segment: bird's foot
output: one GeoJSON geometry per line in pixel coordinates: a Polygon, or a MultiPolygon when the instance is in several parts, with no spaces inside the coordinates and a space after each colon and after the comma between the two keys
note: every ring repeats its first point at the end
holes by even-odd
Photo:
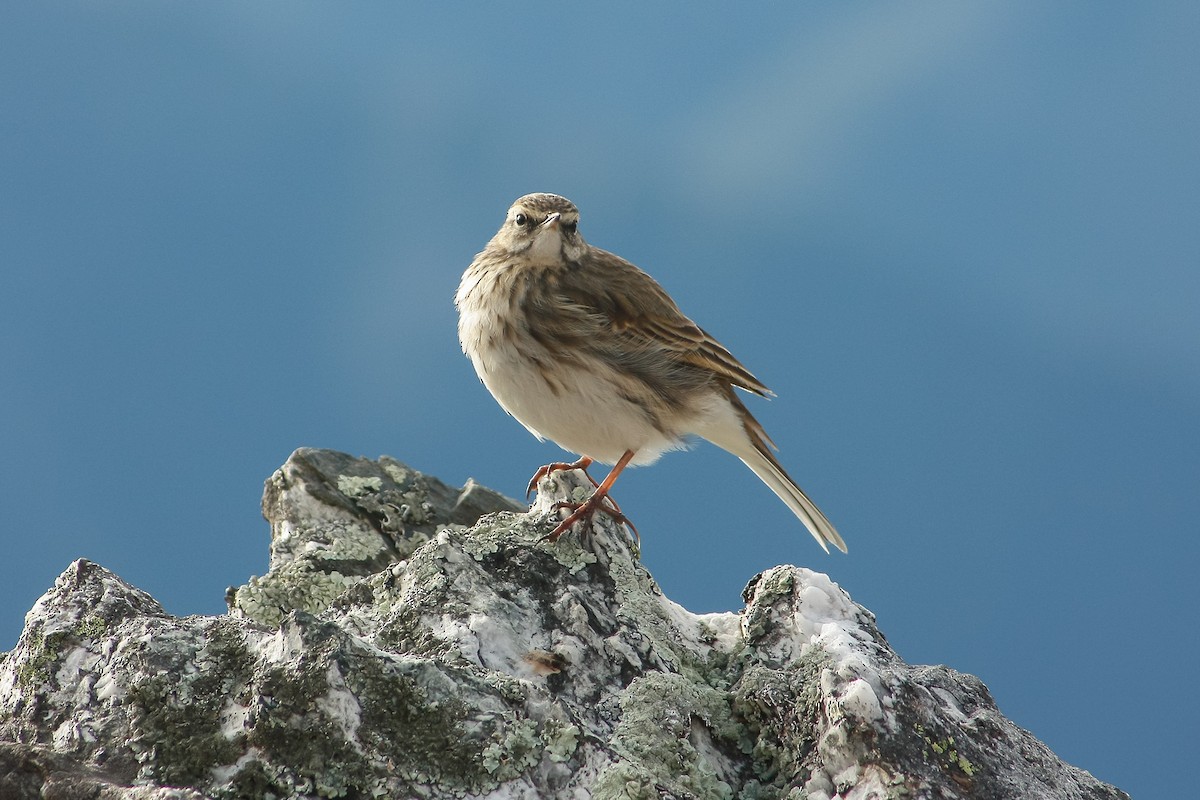
{"type": "Polygon", "coordinates": [[[578,469],[582,471],[595,488],[600,485],[587,473],[587,468],[593,463],[593,459],[585,455],[574,462],[553,462],[539,468],[529,482],[527,489],[527,499],[532,494],[540,480],[554,471],[571,470],[578,469]]]}
{"type": "Polygon", "coordinates": [[[543,537],[543,541],[556,542],[561,535],[571,529],[576,523],[590,519],[598,512],[606,514],[631,530],[640,546],[640,535],[633,523],[621,512],[614,500],[599,490],[582,503],[560,501],[553,504],[553,510],[570,509],[571,513],[560,521],[552,531],[543,537]]]}

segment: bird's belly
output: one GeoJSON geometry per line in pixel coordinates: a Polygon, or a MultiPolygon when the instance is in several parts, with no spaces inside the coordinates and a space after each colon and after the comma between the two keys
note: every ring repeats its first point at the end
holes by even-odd
{"type": "Polygon", "coordinates": [[[665,451],[681,446],[680,437],[660,430],[643,406],[621,391],[610,368],[600,363],[562,363],[539,344],[531,343],[535,351],[528,354],[518,353],[515,347],[505,344],[469,349],[468,353],[480,378],[499,404],[539,439],[549,439],[570,452],[588,456],[602,463],[614,464],[628,449],[637,452],[632,464],[649,464],[665,451]]]}

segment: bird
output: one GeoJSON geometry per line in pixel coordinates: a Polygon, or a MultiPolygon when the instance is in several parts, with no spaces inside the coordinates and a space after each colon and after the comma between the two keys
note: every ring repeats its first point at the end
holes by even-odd
{"type": "Polygon", "coordinates": [[[455,296],[460,344],[477,374],[499,405],[533,434],[581,457],[576,462],[556,462],[540,468],[530,483],[531,491],[541,477],[557,469],[586,468],[596,461],[614,466],[583,503],[558,505],[572,510],[547,537],[552,541],[599,511],[628,523],[608,493],[625,467],[654,463],[664,452],[685,448],[692,437],[699,437],[736,456],[789,507],[828,554],[830,544],[846,553],[846,544],[833,525],[784,469],[773,453],[774,443],[737,394],[736,389],[769,398],[774,394],[725,348],[687,316],[654,278],[623,258],[587,243],[580,232],[578,207],[558,194],[534,193],[520,197],[508,208],[503,224],[463,274],[455,296]]]}

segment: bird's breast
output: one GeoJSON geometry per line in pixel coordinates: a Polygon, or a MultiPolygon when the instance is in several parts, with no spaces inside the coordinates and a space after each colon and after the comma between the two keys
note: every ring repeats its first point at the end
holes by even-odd
{"type": "Polygon", "coordinates": [[[571,452],[588,455],[603,463],[614,463],[627,450],[639,451],[634,463],[648,463],[664,450],[679,446],[679,431],[666,425],[645,400],[646,388],[594,354],[584,351],[568,352],[552,338],[532,335],[523,291],[528,285],[508,284],[512,276],[485,272],[465,276],[456,299],[459,310],[459,335],[463,351],[471,360],[479,377],[501,407],[540,439],[550,439],[571,452]]]}

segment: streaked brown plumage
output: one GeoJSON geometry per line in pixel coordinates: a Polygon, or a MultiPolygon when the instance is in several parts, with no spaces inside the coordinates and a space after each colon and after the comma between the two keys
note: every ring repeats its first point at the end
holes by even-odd
{"type": "Polygon", "coordinates": [[[791,479],[771,452],[772,442],[735,393],[735,387],[764,396],[772,394],[730,352],[683,314],[658,283],[627,260],[587,244],[578,232],[578,210],[568,199],[552,194],[529,194],[515,201],[502,227],[465,272],[456,295],[460,341],[484,384],[503,408],[540,439],[551,439],[566,450],[616,466],[588,500],[553,531],[552,539],[595,511],[615,512],[603,499],[625,465],[651,463],[664,451],[681,447],[687,435],[699,435],[739,457],[790,507],[826,551],[828,542],[845,551],[845,544],[832,525],[791,479]]]}

